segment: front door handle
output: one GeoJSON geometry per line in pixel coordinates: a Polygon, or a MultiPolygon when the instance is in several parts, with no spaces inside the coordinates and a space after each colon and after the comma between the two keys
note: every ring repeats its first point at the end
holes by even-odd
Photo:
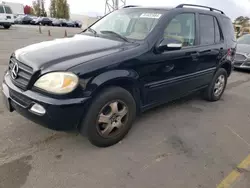
{"type": "Polygon", "coordinates": [[[196,57],[200,55],[200,53],[196,51],[192,51],[194,52],[187,52],[186,55],[189,56],[196,57]]]}
{"type": "Polygon", "coordinates": [[[172,65],[166,65],[163,70],[163,72],[169,72],[173,70],[174,68],[174,64],[170,64],[172,65]]]}
{"type": "Polygon", "coordinates": [[[200,55],[200,53],[196,51],[192,52],[185,53],[189,56],[191,56],[192,60],[194,61],[198,61],[198,59],[200,55]]]}
{"type": "Polygon", "coordinates": [[[196,57],[200,55],[200,53],[198,52],[193,52],[189,54],[193,57],[196,57]]]}

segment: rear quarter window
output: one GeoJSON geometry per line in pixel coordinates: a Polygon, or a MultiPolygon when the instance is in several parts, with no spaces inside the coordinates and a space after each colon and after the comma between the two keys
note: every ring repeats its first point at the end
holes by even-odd
{"type": "Polygon", "coordinates": [[[225,17],[222,17],[222,27],[224,28],[223,30],[223,34],[226,39],[236,41],[236,39],[234,29],[232,22],[229,18],[225,17]]]}
{"type": "Polygon", "coordinates": [[[2,5],[0,5],[0,13],[5,13],[4,9],[2,5]]]}

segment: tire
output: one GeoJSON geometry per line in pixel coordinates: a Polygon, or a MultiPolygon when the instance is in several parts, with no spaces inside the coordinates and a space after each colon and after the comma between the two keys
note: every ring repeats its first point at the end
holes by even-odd
{"type": "Polygon", "coordinates": [[[8,29],[12,26],[8,25],[4,25],[5,30],[6,29],[8,29]]]}
{"type": "MultiPolygon", "coordinates": [[[[132,126],[134,120],[136,115],[136,104],[132,95],[126,90],[120,87],[111,87],[104,90],[98,95],[94,98],[82,123],[80,129],[80,133],[83,135],[87,135],[89,141],[94,145],[98,147],[107,147],[116,144],[126,136],[132,126]],[[103,109],[111,107],[109,104],[114,104],[117,100],[119,105],[120,103],[127,107],[123,108],[128,110],[124,117],[125,123],[119,128],[115,128],[113,133],[111,132],[111,136],[106,136],[102,135],[100,126],[98,122],[101,112],[104,116],[103,109]]],[[[116,115],[112,113],[112,107],[111,109],[109,121],[116,115]]],[[[102,129],[105,131],[107,127],[102,129]]],[[[122,122],[122,117],[119,121],[122,122]]],[[[113,126],[114,121],[111,125],[113,126]]]]}
{"type": "Polygon", "coordinates": [[[223,68],[219,68],[217,72],[215,74],[211,82],[204,92],[204,98],[205,100],[213,102],[216,101],[220,100],[220,99],[223,94],[227,84],[227,77],[228,79],[227,71],[223,68]],[[216,94],[215,84],[218,84],[219,78],[221,78],[224,77],[224,84],[221,88],[220,92],[216,94]]]}

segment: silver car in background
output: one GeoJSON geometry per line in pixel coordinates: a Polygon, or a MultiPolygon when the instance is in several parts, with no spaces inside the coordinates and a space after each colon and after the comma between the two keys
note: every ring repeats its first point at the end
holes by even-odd
{"type": "Polygon", "coordinates": [[[234,67],[237,68],[242,69],[246,69],[250,70],[250,34],[246,34],[242,36],[238,39],[237,49],[235,58],[234,63],[234,67]]]}

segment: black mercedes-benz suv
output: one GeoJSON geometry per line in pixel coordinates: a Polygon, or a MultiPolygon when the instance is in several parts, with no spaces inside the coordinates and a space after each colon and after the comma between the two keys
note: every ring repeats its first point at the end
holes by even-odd
{"type": "Polygon", "coordinates": [[[216,101],[221,98],[232,70],[232,62],[234,58],[236,47],[236,41],[231,20],[222,11],[209,7],[183,4],[173,8],[124,7],[107,15],[80,33],[70,38],[58,39],[31,45],[15,51],[10,57],[9,68],[4,76],[2,88],[6,105],[10,111],[16,111],[29,119],[52,129],[59,130],[78,129],[82,134],[87,136],[92,144],[101,147],[107,147],[120,141],[128,132],[137,114],[156,106],[179,98],[196,91],[202,91],[205,98],[210,101],[216,101]]]}

